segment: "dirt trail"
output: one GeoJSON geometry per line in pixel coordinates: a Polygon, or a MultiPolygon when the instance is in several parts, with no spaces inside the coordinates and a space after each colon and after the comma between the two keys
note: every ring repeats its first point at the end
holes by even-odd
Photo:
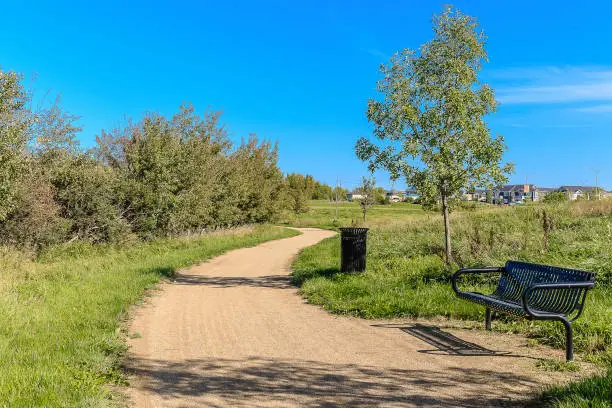
{"type": "Polygon", "coordinates": [[[130,329],[130,353],[126,367],[131,376],[128,392],[134,407],[268,407],[291,406],[315,407],[416,406],[497,406],[511,399],[523,398],[543,384],[557,380],[559,376],[536,369],[534,357],[551,350],[527,348],[521,336],[508,336],[477,331],[440,329],[431,323],[399,322],[395,324],[332,316],[320,308],[306,304],[291,285],[287,276],[290,261],[299,250],[332,235],[328,230],[302,229],[302,235],[231,252],[184,271],[171,283],[162,284],[161,290],[136,311],[130,329]]]}

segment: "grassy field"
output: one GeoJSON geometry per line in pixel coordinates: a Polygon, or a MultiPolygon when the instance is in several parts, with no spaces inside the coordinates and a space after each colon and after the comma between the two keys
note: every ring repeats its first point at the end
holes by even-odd
{"type": "MultiPolygon", "coordinates": [[[[360,205],[354,202],[342,202],[337,204],[322,200],[316,201],[314,200],[309,203],[310,211],[297,215],[289,212],[285,212],[280,224],[299,227],[318,227],[327,229],[342,226],[350,226],[354,224],[359,225],[363,224],[363,215],[360,205]]],[[[421,206],[412,204],[402,203],[398,203],[390,205],[377,205],[368,209],[367,216],[369,224],[380,225],[393,225],[398,219],[405,220],[420,217],[425,214],[421,206]]]]}
{"type": "Polygon", "coordinates": [[[19,254],[4,249],[0,262],[0,357],[0,407],[66,407],[71,406],[90,407],[111,406],[120,402],[110,386],[124,382],[120,369],[121,358],[126,350],[125,335],[122,331],[122,321],[129,306],[141,299],[146,290],[164,277],[172,275],[177,268],[184,267],[235,248],[255,245],[268,240],[297,235],[295,231],[268,226],[260,226],[217,233],[195,238],[182,238],[135,244],[127,248],[104,246],[89,247],[82,245],[59,248],[42,255],[37,261],[29,261],[19,254]]]}
{"type": "MultiPolygon", "coordinates": [[[[448,282],[449,272],[442,261],[443,247],[442,223],[438,214],[404,210],[413,206],[404,204],[373,208],[368,237],[368,265],[366,273],[355,275],[339,274],[339,237],[334,237],[304,250],[294,263],[293,279],[309,302],[320,305],[332,312],[371,318],[404,316],[415,317],[445,316],[449,318],[476,321],[484,321],[484,308],[456,299],[448,282]],[[382,217],[374,216],[378,210],[382,217]]],[[[499,208],[483,207],[470,211],[458,211],[452,218],[455,268],[467,266],[502,265],[509,258],[579,268],[598,272],[598,286],[589,296],[584,315],[574,323],[576,348],[587,359],[612,368],[612,201],[569,203],[552,206],[532,206],[499,208]],[[543,226],[544,211],[553,221],[553,229],[546,235],[543,226]]],[[[545,396],[552,406],[573,406],[581,401],[600,401],[593,406],[609,406],[612,402],[609,393],[598,393],[602,385],[612,389],[612,374],[599,378],[590,379],[570,387],[552,390],[545,396]]],[[[496,330],[520,332],[557,347],[563,347],[564,336],[561,325],[551,322],[530,322],[501,316],[493,325],[496,330]]],[[[313,204],[313,225],[318,225],[329,206],[313,204]]],[[[345,204],[347,213],[360,211],[356,204],[345,204]]],[[[487,290],[487,281],[472,281],[471,284],[487,290]]],[[[297,220],[300,225],[308,225],[309,213],[297,220]]]]}

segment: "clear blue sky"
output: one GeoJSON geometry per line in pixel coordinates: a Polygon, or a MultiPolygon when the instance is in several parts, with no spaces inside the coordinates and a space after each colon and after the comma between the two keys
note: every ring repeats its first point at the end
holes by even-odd
{"type": "MultiPolygon", "coordinates": [[[[366,173],[365,166],[354,157],[354,140],[371,132],[364,114],[367,99],[373,96],[379,65],[398,49],[417,47],[431,37],[431,16],[441,10],[442,2],[382,1],[312,1],[116,2],[11,1],[3,4],[0,31],[0,64],[3,69],[38,75],[35,85],[39,96],[48,90],[62,95],[65,108],[82,117],[81,143],[90,147],[100,129],[113,127],[126,115],[138,119],[147,110],[171,115],[183,101],[191,101],[199,111],[209,107],[221,111],[235,141],[252,132],[279,142],[281,169],[312,174],[322,181],[334,184],[337,176],[350,188],[366,173]]],[[[489,62],[481,77],[493,86],[502,105],[490,122],[492,130],[505,136],[509,148],[506,158],[516,163],[516,173],[510,181],[548,186],[567,184],[594,184],[594,169],[600,169],[600,184],[612,190],[612,54],[610,50],[612,2],[528,1],[497,2],[464,0],[453,3],[464,12],[478,17],[488,37],[489,62]]],[[[389,185],[385,174],[377,174],[379,184],[389,185]]]]}

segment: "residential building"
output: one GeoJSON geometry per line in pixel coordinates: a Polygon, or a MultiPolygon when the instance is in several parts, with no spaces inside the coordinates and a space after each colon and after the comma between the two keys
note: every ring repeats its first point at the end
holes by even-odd
{"type": "Polygon", "coordinates": [[[515,204],[533,200],[533,196],[536,186],[531,184],[518,184],[516,185],[506,185],[494,189],[493,196],[493,202],[496,204],[515,204]]]}
{"type": "Polygon", "coordinates": [[[486,190],[481,189],[477,189],[472,192],[466,192],[465,195],[465,199],[468,201],[473,201],[486,202],[487,200],[487,194],[486,190]]]}
{"type": "Polygon", "coordinates": [[[347,199],[348,201],[361,200],[366,197],[368,196],[366,195],[365,195],[361,192],[357,190],[353,190],[353,191],[347,194],[347,199]]]}
{"type": "MultiPolygon", "coordinates": [[[[576,200],[582,198],[588,199],[593,198],[593,194],[597,194],[597,187],[591,186],[560,186],[559,191],[566,193],[569,200],[576,200]]],[[[599,191],[603,193],[603,190],[599,189],[599,191]]]]}
{"type": "Polygon", "coordinates": [[[385,192],[386,197],[392,202],[399,202],[403,200],[403,198],[401,192],[394,190],[389,190],[385,192]]]}
{"type": "Polygon", "coordinates": [[[544,199],[548,194],[559,191],[557,188],[537,187],[533,190],[532,196],[532,200],[535,201],[540,201],[544,199]]]}
{"type": "Polygon", "coordinates": [[[405,191],[404,198],[405,199],[409,198],[415,200],[420,198],[420,195],[416,189],[412,188],[409,188],[405,191]]]}

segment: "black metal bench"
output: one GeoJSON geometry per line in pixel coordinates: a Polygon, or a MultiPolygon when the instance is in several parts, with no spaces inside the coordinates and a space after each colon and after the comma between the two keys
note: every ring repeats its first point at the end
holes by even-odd
{"type": "Polygon", "coordinates": [[[595,278],[595,273],[558,267],[514,261],[508,261],[504,267],[468,268],[459,270],[452,275],[451,280],[453,289],[459,297],[486,306],[486,318],[485,323],[486,329],[491,330],[491,311],[493,310],[529,319],[544,320],[558,320],[564,324],[566,332],[566,357],[567,361],[573,360],[573,333],[571,322],[577,319],[582,312],[588,290],[594,288],[595,278]],[[500,273],[500,277],[495,291],[491,294],[484,294],[477,292],[465,292],[458,289],[457,281],[460,276],[466,274],[479,274],[482,273],[500,273]]]}

